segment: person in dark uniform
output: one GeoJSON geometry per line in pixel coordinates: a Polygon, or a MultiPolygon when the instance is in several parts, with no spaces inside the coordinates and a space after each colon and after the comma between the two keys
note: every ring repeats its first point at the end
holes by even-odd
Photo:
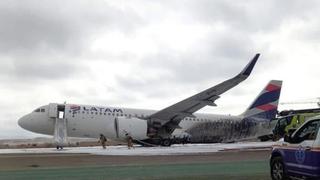
{"type": "Polygon", "coordinates": [[[106,137],[102,134],[100,134],[100,138],[99,141],[101,144],[104,150],[105,148],[106,150],[106,143],[107,141],[106,137]]]}

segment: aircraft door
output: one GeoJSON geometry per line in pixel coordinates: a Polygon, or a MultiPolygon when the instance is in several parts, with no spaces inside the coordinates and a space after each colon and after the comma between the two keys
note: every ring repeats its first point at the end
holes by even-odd
{"type": "Polygon", "coordinates": [[[58,104],[54,103],[50,103],[49,106],[49,111],[48,109],[49,113],[49,117],[52,118],[57,118],[58,116],[58,112],[57,114],[58,110],[58,104]]]}
{"type": "Polygon", "coordinates": [[[116,117],[114,121],[114,126],[116,138],[119,138],[119,121],[117,117],[116,117]]]}
{"type": "Polygon", "coordinates": [[[64,104],[62,105],[59,104],[57,107],[57,117],[60,119],[64,119],[65,117],[65,105],[64,104]]]}
{"type": "Polygon", "coordinates": [[[49,117],[52,118],[57,118],[61,119],[65,118],[65,105],[63,104],[50,103],[49,106],[49,117]]]}

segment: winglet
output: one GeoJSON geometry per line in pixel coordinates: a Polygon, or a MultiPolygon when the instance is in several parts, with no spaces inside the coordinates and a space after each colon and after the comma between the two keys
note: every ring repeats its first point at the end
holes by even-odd
{"type": "Polygon", "coordinates": [[[248,76],[252,73],[251,72],[253,69],[260,55],[258,52],[254,57],[241,72],[239,75],[248,76]]]}

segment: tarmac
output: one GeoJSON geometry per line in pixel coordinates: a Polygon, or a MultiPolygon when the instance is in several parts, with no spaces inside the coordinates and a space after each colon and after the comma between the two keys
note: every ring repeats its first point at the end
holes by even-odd
{"type": "Polygon", "coordinates": [[[105,150],[100,147],[68,148],[64,150],[60,151],[50,148],[28,149],[14,149],[0,150],[0,179],[101,179],[186,179],[249,179],[262,180],[269,179],[269,164],[268,160],[271,150],[272,143],[239,143],[235,144],[199,144],[177,145],[170,147],[154,147],[150,148],[137,146],[133,149],[128,150],[126,146],[109,146],[105,150]]]}

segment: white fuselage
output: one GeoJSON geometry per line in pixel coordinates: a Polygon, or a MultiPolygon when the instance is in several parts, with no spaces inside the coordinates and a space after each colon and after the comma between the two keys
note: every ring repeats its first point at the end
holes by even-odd
{"type": "MultiPolygon", "coordinates": [[[[103,107],[82,105],[60,104],[51,103],[37,109],[33,112],[21,118],[18,122],[21,127],[30,131],[45,134],[54,135],[55,140],[58,142],[57,148],[66,141],[66,137],[87,137],[94,138],[106,136],[111,139],[123,139],[132,137],[136,140],[146,140],[144,141],[159,139],[164,146],[170,145],[171,140],[183,135],[183,139],[190,138],[192,142],[211,142],[227,140],[231,140],[235,137],[239,139],[256,134],[257,127],[264,125],[269,118],[260,118],[259,115],[265,115],[262,117],[267,117],[269,111],[277,107],[273,104],[267,104],[279,99],[272,94],[276,99],[272,98],[270,102],[263,96],[249,108],[249,113],[245,113],[244,117],[240,116],[233,116],[215,115],[194,113],[206,106],[216,106],[215,101],[225,92],[236,86],[249,77],[260,55],[256,54],[240,73],[233,77],[223,82],[198,93],[159,111],[135,109],[103,107]]],[[[280,83],[276,82],[275,85],[271,84],[264,89],[260,95],[270,91],[277,90],[280,83]]],[[[278,91],[273,94],[279,94],[278,91]]]]}
{"type": "MultiPolygon", "coordinates": [[[[75,137],[98,138],[100,134],[104,134],[107,138],[112,139],[120,140],[125,138],[125,133],[130,133],[134,135],[134,138],[142,140],[148,138],[146,132],[147,124],[147,120],[143,119],[158,111],[151,110],[133,109],[124,108],[104,107],[81,105],[72,105],[66,104],[63,111],[59,112],[52,112],[50,105],[42,106],[31,113],[23,117],[19,121],[19,125],[25,129],[38,133],[50,135],[54,135],[55,122],[56,118],[62,118],[66,120],[66,129],[68,137],[75,137]],[[56,117],[51,117],[56,115],[56,117]]],[[[231,139],[235,136],[240,136],[241,139],[249,136],[257,135],[256,131],[253,135],[251,129],[249,133],[249,128],[252,128],[252,123],[250,126],[242,123],[243,118],[241,116],[219,115],[194,113],[195,118],[184,118],[179,125],[182,128],[177,128],[171,135],[175,137],[181,137],[186,135],[199,136],[206,138],[213,136],[226,136],[231,139]],[[244,135],[243,128],[247,128],[248,130],[244,135]]],[[[258,126],[258,124],[253,125],[258,126]]]]}

